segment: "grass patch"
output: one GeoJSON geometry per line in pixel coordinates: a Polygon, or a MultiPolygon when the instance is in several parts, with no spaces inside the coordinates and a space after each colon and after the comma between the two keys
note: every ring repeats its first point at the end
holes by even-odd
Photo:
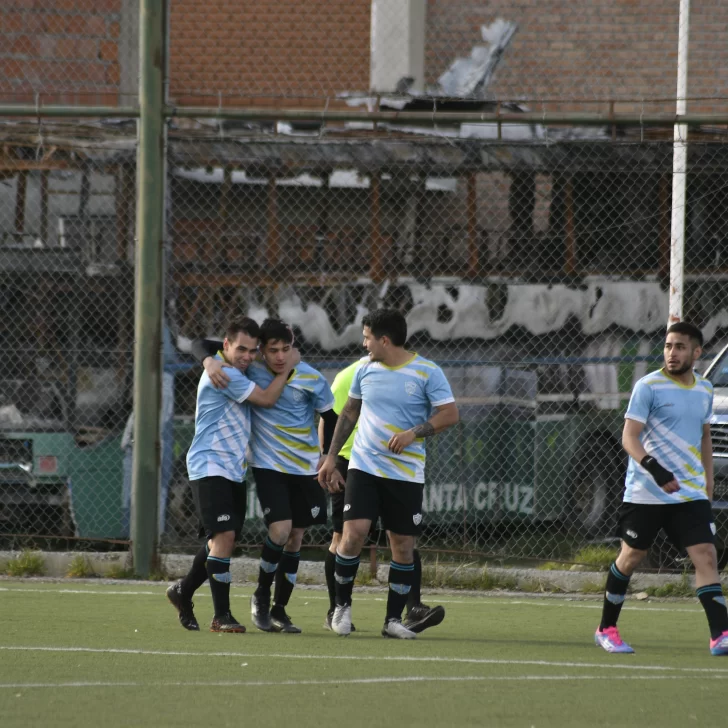
{"type": "Polygon", "coordinates": [[[567,571],[570,569],[570,565],[565,563],[557,562],[553,561],[549,561],[542,564],[537,567],[538,570],[545,571],[567,571]]]}
{"type": "Polygon", "coordinates": [[[495,590],[517,590],[519,581],[514,577],[492,573],[485,567],[480,566],[473,562],[465,562],[455,565],[449,563],[441,564],[438,557],[433,565],[423,565],[422,574],[422,586],[430,588],[442,588],[490,591],[495,590]]]}
{"type": "Polygon", "coordinates": [[[603,593],[605,587],[603,582],[586,582],[581,585],[580,592],[586,594],[599,594],[603,593]]]}
{"type": "Polygon", "coordinates": [[[10,576],[18,577],[37,576],[43,575],[45,571],[45,565],[42,553],[24,550],[19,556],[8,561],[6,568],[6,573],[10,576]]]}
{"type": "Polygon", "coordinates": [[[658,587],[652,586],[642,590],[652,597],[690,597],[695,596],[695,590],[687,573],[683,573],[679,582],[670,582],[658,587]]]}
{"type": "Polygon", "coordinates": [[[365,568],[363,569],[359,569],[355,581],[355,585],[362,586],[367,586],[378,585],[379,583],[375,576],[373,576],[369,568],[365,568]]]}
{"type": "Polygon", "coordinates": [[[92,565],[87,557],[79,554],[73,558],[69,566],[66,576],[70,578],[88,578],[97,576],[92,565]]]}
{"type": "Polygon", "coordinates": [[[111,579],[133,579],[135,576],[133,569],[126,567],[120,564],[112,564],[104,576],[111,579]]]}
{"type": "Polygon", "coordinates": [[[598,568],[599,570],[606,571],[619,554],[619,549],[604,545],[591,545],[583,548],[576,552],[573,558],[575,562],[598,568]]]}

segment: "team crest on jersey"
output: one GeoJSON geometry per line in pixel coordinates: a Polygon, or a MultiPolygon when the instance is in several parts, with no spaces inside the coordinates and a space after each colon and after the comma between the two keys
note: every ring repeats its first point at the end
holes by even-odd
{"type": "Polygon", "coordinates": [[[418,514],[413,515],[413,521],[415,525],[419,525],[422,521],[422,514],[420,513],[416,513],[418,514]]]}
{"type": "Polygon", "coordinates": [[[298,403],[302,402],[305,398],[306,394],[302,391],[297,389],[294,389],[293,393],[293,397],[294,401],[298,403]]]}
{"type": "Polygon", "coordinates": [[[311,511],[312,517],[315,518],[317,517],[320,511],[320,507],[316,506],[311,509],[311,511]]]}
{"type": "Polygon", "coordinates": [[[406,393],[410,396],[415,394],[417,390],[417,384],[413,381],[407,381],[405,384],[405,389],[406,393]]]}

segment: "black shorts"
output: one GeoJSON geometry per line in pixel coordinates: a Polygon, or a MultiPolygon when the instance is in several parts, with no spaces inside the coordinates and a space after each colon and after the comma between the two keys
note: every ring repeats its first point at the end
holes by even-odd
{"type": "MultiPolygon", "coordinates": [[[[335,533],[339,534],[343,533],[343,518],[345,498],[345,493],[343,489],[339,492],[331,494],[332,516],[333,529],[335,533]]],[[[346,480],[347,476],[349,460],[338,455],[336,459],[336,467],[346,480]]]]}
{"type": "Polygon", "coordinates": [[[266,525],[291,519],[293,528],[306,528],[313,525],[325,525],[327,521],[327,510],[326,491],[321,488],[316,475],[294,475],[267,469],[252,468],[258,499],[263,512],[266,525]]]}
{"type": "Polygon", "coordinates": [[[246,514],[247,498],[247,492],[246,483],[239,483],[220,476],[213,476],[190,481],[190,485],[198,516],[201,526],[199,535],[209,538],[215,534],[230,531],[235,531],[237,540],[241,533],[246,514]]]}
{"type": "Polygon", "coordinates": [[[678,549],[705,543],[714,543],[715,529],[710,501],[704,500],[695,500],[676,504],[637,504],[624,502],[621,507],[617,534],[628,546],[640,550],[648,550],[661,528],[670,540],[678,549]]]}
{"type": "Polygon", "coordinates": [[[349,469],[346,483],[344,513],[344,521],[366,519],[376,522],[377,517],[381,517],[383,527],[396,534],[415,536],[421,534],[423,493],[424,489],[423,484],[380,477],[355,469],[349,469]]]}

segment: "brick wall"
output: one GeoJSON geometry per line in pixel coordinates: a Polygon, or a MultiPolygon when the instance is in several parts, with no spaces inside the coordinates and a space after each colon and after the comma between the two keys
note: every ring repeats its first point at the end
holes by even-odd
{"type": "MultiPolygon", "coordinates": [[[[578,99],[615,99],[670,98],[675,96],[679,0],[501,0],[428,0],[426,43],[426,73],[429,81],[434,82],[456,56],[468,56],[472,45],[482,42],[479,27],[501,17],[518,23],[518,31],[504,55],[492,88],[499,98],[572,99],[570,107],[579,108],[578,99]]],[[[728,82],[728,4],[722,0],[705,0],[692,4],[690,24],[689,96],[723,96],[728,82]]],[[[696,101],[689,104],[690,111],[725,111],[725,102],[696,101]]],[[[674,102],[647,105],[645,110],[674,109],[674,102]]],[[[615,107],[620,110],[641,108],[641,104],[622,103],[615,107]]]]}
{"type": "Polygon", "coordinates": [[[170,23],[171,45],[170,61],[171,94],[178,102],[217,103],[218,92],[240,99],[273,95],[301,98],[310,95],[320,98],[348,89],[366,90],[369,85],[370,49],[370,0],[280,0],[276,2],[256,0],[174,0],[170,23]]]}
{"type": "Polygon", "coordinates": [[[115,103],[118,97],[120,74],[118,51],[122,0],[7,0],[0,5],[0,100],[7,102],[34,102],[36,92],[43,92],[42,101],[46,103],[115,103]]]}

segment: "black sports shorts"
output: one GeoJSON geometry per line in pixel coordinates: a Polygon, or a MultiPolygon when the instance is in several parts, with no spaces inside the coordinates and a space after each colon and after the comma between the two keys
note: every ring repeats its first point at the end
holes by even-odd
{"type": "MultiPolygon", "coordinates": [[[[343,533],[343,519],[345,500],[345,493],[343,489],[341,491],[331,494],[332,515],[333,531],[339,534],[343,533]]],[[[336,467],[342,475],[345,481],[347,477],[349,462],[346,458],[339,456],[336,459],[336,467]]]]}
{"type": "Polygon", "coordinates": [[[625,502],[621,506],[617,535],[631,547],[640,550],[648,550],[661,528],[664,530],[669,540],[678,548],[685,548],[698,544],[715,542],[715,529],[710,501],[702,499],[673,504],[637,504],[625,502]]]}
{"type": "Polygon", "coordinates": [[[384,528],[396,534],[417,536],[421,533],[423,492],[424,484],[375,476],[360,470],[350,468],[348,472],[345,493],[344,520],[368,519],[374,522],[380,516],[384,528]]]}
{"type": "Polygon", "coordinates": [[[232,481],[220,476],[213,476],[190,481],[191,488],[198,516],[201,526],[199,535],[209,538],[215,534],[228,531],[235,531],[237,540],[240,536],[245,518],[247,502],[247,492],[246,483],[232,481]]]}
{"type": "Polygon", "coordinates": [[[316,475],[295,475],[262,468],[252,468],[258,498],[266,525],[280,521],[291,520],[293,528],[306,528],[313,525],[325,525],[327,521],[327,508],[326,491],[321,488],[316,475]]]}

